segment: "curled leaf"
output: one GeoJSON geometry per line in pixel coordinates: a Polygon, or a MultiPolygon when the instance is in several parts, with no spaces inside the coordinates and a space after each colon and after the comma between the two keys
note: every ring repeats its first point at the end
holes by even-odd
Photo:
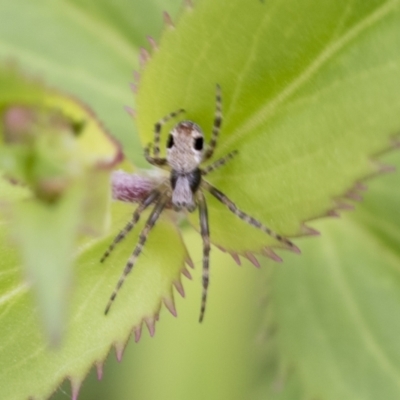
{"type": "Polygon", "coordinates": [[[13,227],[12,234],[15,244],[20,250],[22,263],[30,283],[34,287],[47,333],[53,343],[59,343],[64,327],[67,309],[68,289],[71,284],[71,266],[78,237],[83,232],[100,234],[104,230],[106,212],[108,208],[109,178],[109,169],[121,159],[121,151],[118,144],[106,133],[88,110],[75,101],[26,78],[12,69],[2,68],[0,72],[0,169],[3,186],[9,186],[9,190],[2,194],[2,212],[8,215],[8,222],[13,227]],[[12,192],[14,187],[18,194],[23,187],[25,193],[16,201],[15,195],[8,199],[8,191],[12,192]]]}

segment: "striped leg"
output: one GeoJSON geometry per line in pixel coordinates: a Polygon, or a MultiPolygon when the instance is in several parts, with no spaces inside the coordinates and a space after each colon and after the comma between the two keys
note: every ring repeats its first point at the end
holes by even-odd
{"type": "Polygon", "coordinates": [[[284,237],[276,233],[266,226],[254,218],[245,213],[239,209],[237,207],[229,198],[220,191],[207,182],[203,181],[202,186],[207,190],[216,198],[227,207],[230,211],[249,224],[263,231],[280,242],[286,245],[286,247],[295,252],[300,254],[300,250],[290,241],[284,237]]]}
{"type": "Polygon", "coordinates": [[[134,212],[131,220],[119,233],[115,238],[107,250],[101,258],[100,262],[104,262],[105,260],[110,254],[118,243],[126,237],[126,236],[133,228],[138,221],[142,212],[152,203],[157,200],[160,195],[159,190],[153,190],[138,206],[134,212]]]}
{"type": "Polygon", "coordinates": [[[239,151],[235,150],[225,156],[224,157],[217,160],[213,163],[202,169],[202,175],[204,176],[217,169],[224,165],[238,154],[238,152],[239,151]]]}
{"type": "Polygon", "coordinates": [[[172,118],[174,118],[181,113],[182,113],[186,110],[180,109],[178,110],[173,112],[163,118],[155,124],[154,129],[154,157],[155,161],[160,159],[159,154],[160,156],[160,137],[162,126],[168,121],[172,118]]]}
{"type": "Polygon", "coordinates": [[[111,296],[105,309],[105,314],[107,314],[112,304],[116,297],[118,292],[122,286],[127,276],[131,271],[145,244],[148,236],[168,201],[168,196],[163,195],[156,204],[147,221],[145,226],[140,234],[138,243],[137,244],[125,267],[121,276],[111,296]]]}
{"type": "Polygon", "coordinates": [[[202,322],[204,317],[206,306],[207,297],[209,281],[209,265],[210,243],[210,237],[208,219],[208,214],[206,201],[204,196],[202,192],[199,190],[197,196],[199,208],[200,224],[201,232],[203,243],[203,263],[202,280],[203,288],[200,313],[199,322],[202,322]]]}
{"type": "Polygon", "coordinates": [[[167,164],[167,162],[166,158],[153,157],[150,155],[152,147],[150,143],[149,145],[145,147],[144,151],[145,159],[151,164],[155,166],[163,166],[167,164]]]}
{"type": "Polygon", "coordinates": [[[209,145],[208,149],[206,151],[204,157],[204,161],[212,157],[214,151],[217,144],[218,137],[222,123],[222,103],[221,88],[217,83],[216,88],[216,105],[214,122],[211,139],[209,145]]]}

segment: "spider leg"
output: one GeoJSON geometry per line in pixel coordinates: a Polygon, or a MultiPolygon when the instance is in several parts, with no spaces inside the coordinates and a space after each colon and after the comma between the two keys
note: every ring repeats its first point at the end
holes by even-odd
{"type": "Polygon", "coordinates": [[[203,187],[207,190],[216,198],[222,203],[233,213],[241,219],[253,226],[263,231],[280,242],[286,245],[288,248],[297,253],[301,253],[298,247],[286,238],[278,234],[263,224],[259,221],[240,210],[227,196],[206,181],[202,182],[203,187]]]}
{"type": "Polygon", "coordinates": [[[180,109],[179,110],[172,112],[157,122],[154,126],[154,160],[161,160],[159,156],[160,152],[160,137],[162,126],[168,121],[172,118],[174,118],[181,113],[185,111],[186,110],[180,109]]]}
{"type": "Polygon", "coordinates": [[[127,276],[131,271],[145,244],[148,236],[151,230],[154,226],[161,213],[166,205],[168,201],[168,195],[163,194],[156,204],[147,221],[145,226],[141,232],[139,238],[138,242],[126,265],[120,278],[109,300],[105,309],[105,314],[107,314],[112,304],[116,297],[118,292],[122,286],[127,276]]]}
{"type": "Polygon", "coordinates": [[[202,280],[203,288],[199,321],[202,322],[204,317],[206,306],[207,297],[209,281],[209,265],[210,243],[210,238],[207,206],[205,198],[202,192],[198,190],[197,196],[199,208],[200,226],[203,243],[203,261],[202,280]]]}
{"type": "Polygon", "coordinates": [[[142,212],[152,203],[157,200],[160,195],[160,193],[157,189],[153,189],[150,193],[138,206],[134,212],[132,218],[128,223],[119,233],[114,239],[107,250],[101,258],[100,262],[104,262],[105,260],[110,254],[118,243],[126,237],[126,236],[133,228],[138,221],[142,212]]]}
{"type": "Polygon", "coordinates": [[[150,155],[151,149],[152,148],[151,144],[149,144],[145,147],[144,152],[144,154],[146,161],[155,166],[164,166],[168,163],[167,162],[166,158],[153,157],[150,155]]]}
{"type": "Polygon", "coordinates": [[[216,86],[216,104],[215,115],[211,138],[208,149],[205,152],[203,160],[206,160],[212,157],[214,151],[217,144],[218,137],[222,123],[222,102],[221,89],[218,83],[216,86]]]}
{"type": "Polygon", "coordinates": [[[204,176],[217,169],[224,165],[238,154],[237,150],[231,152],[222,158],[219,159],[214,162],[201,170],[203,176],[204,176]]]}

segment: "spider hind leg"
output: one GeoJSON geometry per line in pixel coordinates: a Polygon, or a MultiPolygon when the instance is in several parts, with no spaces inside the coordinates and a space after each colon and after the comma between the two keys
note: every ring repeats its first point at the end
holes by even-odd
{"type": "Polygon", "coordinates": [[[266,226],[256,219],[247,214],[241,210],[224,194],[216,188],[207,182],[203,180],[203,187],[209,192],[218,200],[223,204],[234,214],[244,221],[253,226],[261,230],[281,243],[285,245],[285,248],[289,249],[296,253],[300,253],[300,249],[296,245],[286,238],[275,232],[271,229],[266,226]]]}
{"type": "Polygon", "coordinates": [[[121,276],[118,281],[116,286],[108,302],[104,313],[107,314],[124,282],[126,278],[133,268],[147,240],[147,238],[151,230],[154,226],[169,199],[165,194],[160,197],[152,211],[145,225],[140,234],[138,242],[125,267],[121,276]]]}
{"type": "Polygon", "coordinates": [[[209,265],[210,243],[210,237],[207,206],[205,198],[202,192],[199,190],[197,193],[197,197],[199,209],[200,225],[201,234],[203,242],[203,259],[202,282],[203,287],[202,296],[200,314],[199,318],[199,322],[203,321],[205,312],[207,299],[209,280],[209,265]]]}
{"type": "Polygon", "coordinates": [[[153,190],[138,206],[134,212],[132,218],[128,223],[119,233],[114,239],[107,250],[103,255],[100,261],[102,264],[106,260],[117,244],[124,239],[127,235],[134,227],[139,220],[142,213],[147,207],[157,200],[160,194],[158,190],[153,190]]]}

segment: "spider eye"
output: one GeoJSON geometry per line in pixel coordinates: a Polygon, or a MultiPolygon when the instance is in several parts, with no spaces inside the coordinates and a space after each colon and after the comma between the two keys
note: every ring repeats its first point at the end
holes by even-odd
{"type": "Polygon", "coordinates": [[[197,137],[196,139],[195,137],[194,146],[195,150],[201,151],[203,148],[203,138],[201,137],[197,137]]]}
{"type": "Polygon", "coordinates": [[[174,144],[174,139],[172,134],[170,134],[168,138],[167,144],[167,148],[171,148],[174,144]]]}

